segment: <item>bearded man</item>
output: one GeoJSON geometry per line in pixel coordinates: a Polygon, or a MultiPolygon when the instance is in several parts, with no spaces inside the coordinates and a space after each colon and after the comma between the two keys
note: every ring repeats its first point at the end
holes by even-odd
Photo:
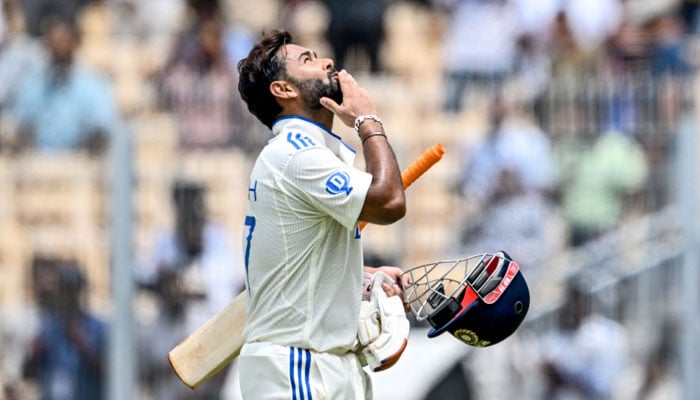
{"type": "MultiPolygon", "coordinates": [[[[318,57],[314,51],[293,43],[290,33],[276,30],[263,36],[246,58],[239,62],[239,90],[251,113],[272,130],[274,136],[258,156],[250,176],[244,237],[247,301],[247,317],[239,365],[242,396],[251,399],[369,399],[372,395],[370,376],[363,370],[362,345],[358,340],[363,274],[381,271],[390,277],[390,282],[381,285],[387,295],[401,295],[399,267],[364,267],[359,221],[389,225],[405,215],[405,198],[397,160],[369,95],[346,70],[336,71],[332,59],[318,57]],[[353,167],[355,151],[332,131],[334,116],[349,127],[354,126],[361,140],[366,166],[364,171],[353,167]]],[[[402,348],[392,356],[399,357],[402,348]]]]}

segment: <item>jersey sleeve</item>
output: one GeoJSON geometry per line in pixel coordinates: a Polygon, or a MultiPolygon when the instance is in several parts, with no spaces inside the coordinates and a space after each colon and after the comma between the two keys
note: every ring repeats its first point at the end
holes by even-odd
{"type": "Polygon", "coordinates": [[[365,200],[372,179],[371,175],[344,162],[329,150],[321,147],[314,147],[295,153],[287,166],[285,175],[298,187],[303,190],[317,209],[330,216],[348,229],[354,228],[357,222],[365,200]]]}

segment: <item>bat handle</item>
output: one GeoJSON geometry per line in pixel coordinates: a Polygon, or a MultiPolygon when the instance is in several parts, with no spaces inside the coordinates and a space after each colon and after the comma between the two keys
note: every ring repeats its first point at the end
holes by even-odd
{"type": "MultiPolygon", "coordinates": [[[[428,148],[401,173],[402,184],[404,189],[406,189],[436,163],[441,159],[445,152],[444,148],[440,143],[436,143],[428,148]]],[[[359,229],[362,230],[367,224],[366,220],[359,223],[359,229]]]]}

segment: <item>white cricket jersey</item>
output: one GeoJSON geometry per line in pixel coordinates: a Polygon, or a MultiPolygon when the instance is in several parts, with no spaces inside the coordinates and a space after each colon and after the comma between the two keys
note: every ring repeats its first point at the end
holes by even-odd
{"type": "Polygon", "coordinates": [[[361,291],[363,260],[358,218],[373,176],[352,166],[356,152],[342,141],[340,137],[311,120],[299,117],[282,117],[275,122],[272,129],[275,136],[261,152],[252,170],[249,183],[248,204],[243,242],[247,274],[248,314],[244,334],[245,342],[268,342],[320,351],[343,351],[351,348],[356,337],[361,291]]]}

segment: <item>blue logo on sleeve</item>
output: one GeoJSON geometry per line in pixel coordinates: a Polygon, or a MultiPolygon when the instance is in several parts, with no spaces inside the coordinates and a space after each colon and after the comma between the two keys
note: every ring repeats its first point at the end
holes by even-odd
{"type": "Polygon", "coordinates": [[[353,188],[350,185],[350,177],[347,173],[341,172],[336,172],[329,177],[325,183],[326,187],[326,192],[334,195],[339,194],[345,192],[347,196],[350,194],[353,188]]]}

